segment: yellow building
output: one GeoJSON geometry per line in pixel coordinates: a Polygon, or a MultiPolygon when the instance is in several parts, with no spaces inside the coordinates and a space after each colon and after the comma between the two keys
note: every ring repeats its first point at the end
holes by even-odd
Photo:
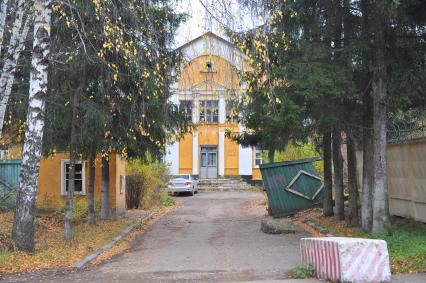
{"type": "MultiPolygon", "coordinates": [[[[65,206],[67,194],[67,186],[69,166],[69,152],[59,152],[52,156],[48,157],[43,157],[40,162],[38,185],[37,208],[43,210],[52,210],[59,209],[65,206]]],[[[112,153],[109,158],[109,183],[111,212],[115,215],[119,215],[125,212],[126,207],[125,200],[125,162],[118,154],[112,153]]],[[[21,153],[21,146],[16,145],[10,148],[5,155],[0,163],[0,178],[16,187],[19,182],[19,172],[21,153]],[[14,162],[9,161],[14,160],[14,162]]],[[[89,165],[87,160],[81,160],[76,163],[75,168],[75,195],[77,199],[87,198],[89,182],[89,165]]],[[[102,173],[101,158],[100,154],[97,158],[95,166],[95,178],[94,193],[95,201],[100,203],[102,182],[102,173]]]]}
{"type": "Polygon", "coordinates": [[[189,119],[195,125],[194,130],[179,141],[167,146],[165,159],[170,165],[171,174],[190,174],[197,175],[201,178],[213,178],[233,176],[240,176],[245,179],[260,180],[261,178],[258,166],[262,161],[261,151],[257,151],[250,147],[244,147],[225,137],[225,131],[228,129],[235,133],[243,130],[242,126],[237,123],[233,111],[234,104],[246,90],[246,84],[239,79],[238,72],[242,72],[250,68],[247,57],[228,41],[212,33],[208,32],[178,48],[184,58],[184,63],[179,71],[179,78],[177,82],[172,88],[173,94],[171,100],[187,113],[189,119]]]}

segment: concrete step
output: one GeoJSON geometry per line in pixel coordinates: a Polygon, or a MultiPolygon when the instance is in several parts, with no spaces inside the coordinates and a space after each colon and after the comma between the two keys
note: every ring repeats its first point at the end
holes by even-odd
{"type": "Polygon", "coordinates": [[[198,185],[198,189],[201,191],[206,190],[204,191],[211,190],[227,191],[230,190],[241,190],[248,189],[252,188],[252,186],[243,180],[237,179],[200,179],[198,185]]]}

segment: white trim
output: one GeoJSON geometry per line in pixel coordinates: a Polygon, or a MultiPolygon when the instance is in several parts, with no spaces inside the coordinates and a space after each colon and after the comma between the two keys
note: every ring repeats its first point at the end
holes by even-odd
{"type": "Polygon", "coordinates": [[[321,186],[319,188],[312,197],[309,197],[297,191],[291,189],[291,187],[298,179],[302,174],[305,175],[309,176],[313,178],[321,181],[321,178],[306,171],[302,170],[301,169],[298,173],[292,180],[284,189],[285,190],[299,196],[311,201],[315,199],[318,194],[320,193],[324,186],[321,182],[321,186]]]}
{"type": "Polygon", "coordinates": [[[206,34],[179,48],[180,49],[184,59],[189,62],[196,58],[206,55],[218,56],[226,60],[238,70],[243,72],[245,69],[246,63],[248,59],[246,55],[239,50],[233,45],[225,42],[210,34],[206,34]]]}
{"type": "Polygon", "coordinates": [[[198,158],[199,153],[198,140],[198,133],[199,132],[195,131],[193,133],[193,158],[192,163],[193,175],[198,175],[198,169],[199,165],[198,158]]]}
{"type": "Polygon", "coordinates": [[[225,134],[224,132],[220,131],[219,134],[219,153],[218,151],[219,159],[219,172],[218,172],[220,176],[224,176],[225,174],[225,134]]]}
{"type": "MultiPolygon", "coordinates": [[[[65,166],[71,161],[68,159],[61,159],[61,196],[67,196],[66,187],[65,181],[66,183],[65,176],[65,166]]],[[[86,195],[86,185],[85,168],[86,166],[85,161],[76,161],[76,164],[82,164],[82,191],[80,192],[74,192],[75,195],[86,195]]]]}
{"type": "Polygon", "coordinates": [[[224,124],[226,121],[226,103],[225,96],[224,94],[220,94],[219,97],[219,101],[218,105],[219,109],[219,115],[218,120],[220,124],[224,124]]]}

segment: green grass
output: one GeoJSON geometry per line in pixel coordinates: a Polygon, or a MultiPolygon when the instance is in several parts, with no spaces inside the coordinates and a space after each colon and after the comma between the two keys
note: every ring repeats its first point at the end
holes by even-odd
{"type": "Polygon", "coordinates": [[[338,236],[344,236],[377,239],[382,239],[386,241],[388,245],[388,249],[393,273],[403,273],[426,272],[426,224],[418,223],[411,223],[403,225],[393,225],[393,234],[391,235],[382,234],[378,235],[364,232],[359,228],[348,228],[343,225],[338,225],[333,221],[320,221],[320,225],[325,226],[329,231],[331,233],[338,236]]]}
{"type": "Polygon", "coordinates": [[[169,196],[168,191],[166,188],[162,188],[161,190],[160,188],[160,206],[172,206],[176,205],[176,202],[169,196]]]}

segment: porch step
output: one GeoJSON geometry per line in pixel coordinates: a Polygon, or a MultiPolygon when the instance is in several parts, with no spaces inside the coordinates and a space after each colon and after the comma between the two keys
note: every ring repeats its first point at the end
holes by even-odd
{"type": "Polygon", "coordinates": [[[244,190],[248,189],[253,188],[252,186],[245,181],[241,179],[224,179],[221,178],[217,179],[200,179],[198,185],[198,190],[203,191],[223,191],[240,190],[244,190]]]}

